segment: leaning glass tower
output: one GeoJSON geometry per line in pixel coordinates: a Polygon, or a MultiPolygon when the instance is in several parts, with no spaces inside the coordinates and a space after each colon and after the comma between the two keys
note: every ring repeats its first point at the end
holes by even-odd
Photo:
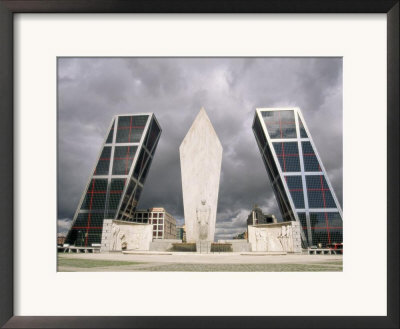
{"type": "Polygon", "coordinates": [[[321,244],[325,247],[330,244],[342,242],[342,211],[306,124],[299,108],[257,108],[252,127],[271,183],[284,221],[298,221],[302,227],[302,242],[304,247],[321,244]]]}
{"type": "Polygon", "coordinates": [[[95,166],[81,198],[74,216],[73,221],[65,242],[71,245],[88,247],[101,242],[103,223],[103,219],[114,219],[132,221],[135,210],[161,134],[161,129],[153,113],[117,115],[112,120],[95,166]]]}

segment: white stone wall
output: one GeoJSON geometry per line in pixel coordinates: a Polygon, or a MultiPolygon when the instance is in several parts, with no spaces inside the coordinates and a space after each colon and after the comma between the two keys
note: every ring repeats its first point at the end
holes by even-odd
{"type": "Polygon", "coordinates": [[[293,244],[294,252],[300,252],[302,251],[301,240],[301,228],[300,223],[296,222],[291,222],[292,227],[293,239],[293,244]]]}
{"type": "Polygon", "coordinates": [[[106,252],[110,251],[111,245],[110,247],[111,241],[110,242],[111,232],[111,228],[113,220],[111,219],[104,219],[103,223],[102,236],[101,243],[101,247],[100,251],[102,252],[106,252]]]}
{"type": "Polygon", "coordinates": [[[249,242],[247,240],[243,239],[233,239],[231,240],[218,240],[218,243],[228,243],[232,244],[232,251],[235,252],[250,252],[251,250],[251,246],[249,242]]]}
{"type": "Polygon", "coordinates": [[[115,220],[104,220],[102,237],[101,250],[102,252],[113,251],[120,251],[124,249],[127,250],[137,250],[144,251],[149,250],[150,244],[152,240],[152,236],[153,228],[151,224],[145,224],[126,222],[115,220]]]}
{"type": "Polygon", "coordinates": [[[199,240],[199,233],[196,215],[196,210],[201,204],[202,199],[206,200],[206,204],[210,207],[210,215],[208,227],[208,241],[213,241],[214,239],[217,208],[221,166],[223,148],[213,127],[203,107],[197,116],[179,148],[180,152],[180,158],[184,211],[186,230],[186,238],[187,242],[195,242],[199,240]]]}
{"type": "Polygon", "coordinates": [[[156,239],[150,243],[149,251],[169,251],[172,249],[173,245],[173,243],[182,243],[182,240],[176,239],[156,239]]]}
{"type": "Polygon", "coordinates": [[[290,252],[302,252],[301,245],[300,225],[296,222],[283,222],[279,223],[258,225],[248,225],[248,238],[252,251],[277,252],[277,251],[290,252]]]}

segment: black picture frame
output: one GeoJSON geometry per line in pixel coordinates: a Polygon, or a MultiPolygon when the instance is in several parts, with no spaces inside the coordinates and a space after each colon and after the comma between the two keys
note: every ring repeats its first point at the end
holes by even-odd
{"type": "Polygon", "coordinates": [[[399,328],[399,288],[398,282],[399,274],[399,144],[399,5],[399,1],[389,0],[275,0],[271,1],[253,0],[174,0],[170,1],[162,0],[29,0],[1,0],[0,5],[0,132],[0,217],[1,221],[0,238],[0,324],[5,328],[125,328],[184,327],[193,328],[214,327],[221,328],[252,327],[301,328],[332,328],[336,327],[351,328],[399,328]],[[14,190],[13,183],[13,141],[13,17],[15,13],[385,13],[387,17],[387,171],[387,239],[388,243],[387,256],[387,316],[305,317],[280,317],[276,316],[260,317],[119,317],[101,316],[97,317],[79,316],[68,317],[46,316],[14,316],[13,305],[13,196],[14,190]]]}

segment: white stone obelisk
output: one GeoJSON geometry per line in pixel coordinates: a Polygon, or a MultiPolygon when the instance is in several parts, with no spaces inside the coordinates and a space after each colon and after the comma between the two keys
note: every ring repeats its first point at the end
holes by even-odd
{"type": "Polygon", "coordinates": [[[203,107],[198,114],[180,146],[180,157],[184,213],[186,229],[186,238],[187,242],[209,241],[210,242],[214,241],[216,219],[220,178],[222,155],[222,146],[207,114],[203,107]]]}

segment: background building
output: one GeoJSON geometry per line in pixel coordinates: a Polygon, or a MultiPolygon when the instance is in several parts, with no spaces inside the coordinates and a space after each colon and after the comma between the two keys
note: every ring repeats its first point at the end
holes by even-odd
{"type": "Polygon", "coordinates": [[[237,240],[246,239],[247,241],[247,237],[248,235],[247,230],[243,232],[239,234],[238,234],[232,238],[235,240],[237,240]]]}
{"type": "Polygon", "coordinates": [[[277,223],[277,219],[276,218],[273,214],[269,215],[267,214],[263,214],[262,210],[256,205],[255,204],[251,212],[248,217],[247,221],[247,225],[267,224],[270,223],[277,223]]]}
{"type": "Polygon", "coordinates": [[[139,223],[146,223],[153,224],[153,239],[176,239],[176,219],[162,208],[152,208],[145,210],[140,210],[136,211],[133,217],[132,221],[139,223]]]}
{"type": "Polygon", "coordinates": [[[342,242],[342,211],[331,185],[301,112],[299,108],[280,108],[276,109],[266,108],[261,108],[256,110],[253,126],[253,130],[284,221],[298,221],[302,228],[302,238],[303,246],[320,245],[324,246],[342,242]]]}
{"type": "Polygon", "coordinates": [[[161,129],[153,113],[145,114],[117,115],[112,120],[92,174],[84,191],[74,216],[72,226],[67,235],[66,244],[86,247],[101,243],[103,224],[103,219],[132,220],[138,202],[161,134],[161,129]]]}
{"type": "Polygon", "coordinates": [[[57,237],[57,245],[59,246],[63,246],[65,242],[66,237],[65,236],[65,235],[58,234],[57,237]]]}
{"type": "Polygon", "coordinates": [[[181,242],[186,242],[186,238],[185,225],[181,226],[177,226],[176,231],[176,239],[181,240],[183,241],[181,242]]]}

